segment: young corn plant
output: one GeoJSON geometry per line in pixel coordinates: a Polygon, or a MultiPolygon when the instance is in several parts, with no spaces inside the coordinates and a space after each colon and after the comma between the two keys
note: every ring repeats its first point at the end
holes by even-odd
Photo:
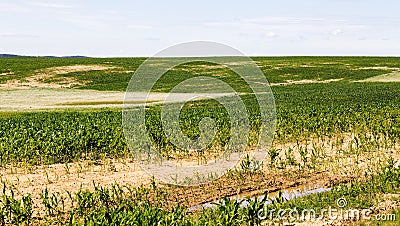
{"type": "Polygon", "coordinates": [[[33,210],[32,205],[32,199],[30,194],[24,196],[19,200],[15,198],[13,190],[10,190],[10,194],[6,194],[6,185],[4,184],[2,195],[0,202],[0,221],[1,225],[9,225],[7,224],[18,225],[24,224],[28,225],[31,223],[33,210]]]}
{"type": "Polygon", "coordinates": [[[64,213],[65,207],[65,201],[63,197],[58,192],[56,193],[51,194],[49,193],[47,187],[46,189],[42,191],[41,196],[42,202],[46,209],[47,213],[47,215],[51,217],[56,216],[60,216],[64,213]]]}
{"type": "Polygon", "coordinates": [[[216,203],[217,206],[215,211],[219,217],[217,218],[215,223],[218,225],[239,225],[244,222],[243,217],[240,213],[240,208],[243,201],[243,200],[232,199],[232,200],[225,196],[219,203],[216,203]]]}
{"type": "Polygon", "coordinates": [[[259,215],[260,211],[262,211],[265,206],[267,201],[269,200],[268,193],[267,191],[262,198],[257,198],[259,197],[253,198],[249,198],[245,199],[245,202],[249,204],[246,207],[242,208],[241,213],[243,216],[243,221],[248,225],[252,225],[250,226],[257,225],[261,225],[262,221],[262,220],[259,215]]]}
{"type": "Polygon", "coordinates": [[[276,164],[277,158],[279,155],[280,149],[276,149],[272,148],[269,150],[270,162],[270,166],[272,166],[276,164]]]}
{"type": "Polygon", "coordinates": [[[261,165],[259,161],[254,158],[249,158],[251,157],[247,154],[243,160],[242,160],[240,164],[241,170],[245,173],[250,173],[250,175],[252,175],[258,171],[260,169],[261,165]]]}

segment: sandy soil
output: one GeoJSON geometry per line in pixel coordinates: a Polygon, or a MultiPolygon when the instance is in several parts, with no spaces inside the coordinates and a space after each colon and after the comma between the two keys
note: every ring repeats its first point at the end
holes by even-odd
{"type": "MultiPolygon", "coordinates": [[[[123,107],[125,92],[109,91],[81,90],[77,89],[16,89],[8,90],[0,89],[0,111],[26,111],[46,109],[80,108],[96,108],[119,107],[123,107]]],[[[164,102],[178,102],[186,100],[197,95],[196,93],[173,93],[166,99],[168,95],[167,93],[151,93],[147,102],[151,102],[152,104],[164,102]]],[[[146,99],[146,93],[136,92],[138,93],[131,93],[128,104],[135,106],[144,104],[146,99]]],[[[215,97],[220,97],[228,94],[212,93],[207,93],[208,96],[215,97]]]]}
{"type": "Polygon", "coordinates": [[[22,89],[4,90],[0,90],[0,111],[17,111],[47,109],[62,108],[85,107],[91,107],[90,103],[99,103],[104,102],[109,104],[100,104],[92,105],[92,107],[116,106],[109,103],[111,102],[121,103],[124,99],[124,92],[108,92],[88,90],[64,89],[22,89]],[[86,102],[88,106],[82,105],[73,105],[73,103],[84,103],[86,102]]]}
{"type": "Polygon", "coordinates": [[[359,82],[400,82],[400,72],[392,72],[392,73],[381,75],[373,77],[364,80],[356,81],[359,82]]]}
{"type": "Polygon", "coordinates": [[[343,80],[343,78],[338,78],[340,79],[336,79],[320,80],[286,80],[286,82],[282,83],[270,83],[270,86],[283,86],[288,85],[305,84],[311,84],[322,83],[326,83],[337,82],[343,80]]]}
{"type": "Polygon", "coordinates": [[[375,70],[386,70],[399,71],[400,69],[400,68],[396,67],[379,66],[373,66],[375,67],[363,67],[355,69],[357,70],[372,70],[370,69],[375,70]]]}
{"type": "Polygon", "coordinates": [[[67,191],[77,191],[81,187],[84,189],[91,189],[93,186],[93,181],[104,186],[108,186],[115,183],[132,186],[136,186],[149,183],[151,177],[142,170],[131,159],[126,159],[118,161],[111,159],[107,159],[100,161],[83,161],[66,164],[60,164],[33,166],[8,166],[4,168],[0,168],[0,175],[3,182],[10,186],[14,186],[20,194],[24,194],[28,193],[35,194],[39,194],[44,188],[48,188],[49,192],[53,193],[57,192],[64,193],[67,191]]]}
{"type": "Polygon", "coordinates": [[[12,79],[14,80],[9,80],[4,84],[0,84],[0,88],[11,89],[24,89],[33,87],[42,88],[69,88],[78,86],[85,85],[77,81],[73,78],[64,77],[58,78],[56,82],[44,82],[44,80],[54,77],[56,75],[62,75],[75,72],[95,71],[99,71],[113,69],[116,67],[111,67],[99,65],[73,65],[71,66],[64,66],[48,68],[46,69],[36,70],[34,74],[31,76],[24,78],[24,80],[12,79]]]}
{"type": "Polygon", "coordinates": [[[0,73],[0,77],[1,76],[13,75],[15,73],[11,72],[3,72],[5,73],[0,73]]]}

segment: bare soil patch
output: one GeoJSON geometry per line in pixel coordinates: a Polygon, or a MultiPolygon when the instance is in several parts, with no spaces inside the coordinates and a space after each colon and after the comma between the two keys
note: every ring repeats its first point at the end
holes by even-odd
{"type": "Polygon", "coordinates": [[[286,82],[282,83],[271,83],[268,85],[273,86],[281,86],[290,85],[305,84],[309,84],[324,83],[328,83],[341,81],[344,79],[342,78],[340,78],[338,79],[319,80],[286,80],[286,82]]]}
{"type": "Polygon", "coordinates": [[[62,77],[58,78],[56,82],[45,82],[45,80],[53,77],[56,75],[62,75],[75,72],[100,71],[114,69],[115,67],[106,66],[98,65],[73,65],[69,66],[65,66],[55,67],[38,70],[31,76],[27,77],[22,80],[15,79],[7,81],[5,84],[0,84],[0,88],[7,89],[23,89],[35,87],[38,88],[70,88],[85,85],[81,82],[78,82],[76,79],[68,77],[62,77]]]}
{"type": "MultiPolygon", "coordinates": [[[[49,109],[80,108],[122,108],[125,101],[125,92],[113,91],[104,91],[88,90],[57,88],[59,89],[41,88],[31,88],[29,89],[0,89],[0,111],[27,111],[49,109]]],[[[147,99],[147,93],[135,92],[130,92],[128,101],[126,99],[126,104],[137,106],[147,103],[154,104],[162,102],[177,102],[186,101],[194,97],[199,94],[193,93],[151,93],[147,99]]],[[[208,96],[215,97],[220,97],[230,95],[229,93],[207,93],[208,96]]]]}
{"type": "Polygon", "coordinates": [[[66,191],[78,191],[81,187],[84,189],[91,189],[94,182],[103,186],[108,186],[114,183],[122,184],[130,186],[138,186],[141,184],[148,184],[151,177],[142,170],[130,159],[121,159],[117,161],[113,159],[107,159],[100,161],[83,161],[72,163],[35,166],[9,166],[0,168],[0,174],[2,181],[8,185],[16,188],[20,195],[28,193],[35,194],[40,194],[43,189],[47,188],[52,193],[66,193],[66,191]]]}
{"type": "Polygon", "coordinates": [[[96,70],[98,71],[112,69],[116,67],[105,66],[99,65],[74,65],[70,66],[64,66],[48,68],[43,71],[52,74],[58,74],[58,75],[62,74],[66,74],[74,72],[90,71],[94,71],[96,70]]]}
{"type": "Polygon", "coordinates": [[[379,66],[374,66],[372,67],[363,67],[355,69],[357,70],[372,70],[370,69],[375,70],[386,70],[399,71],[400,69],[400,68],[396,67],[379,66]]]}
{"type": "Polygon", "coordinates": [[[30,88],[26,89],[0,90],[0,111],[28,111],[45,109],[68,108],[93,108],[116,107],[121,106],[124,99],[124,92],[106,91],[85,90],[71,89],[44,89],[30,88]],[[94,106],[93,103],[97,103],[94,106]]]}
{"type": "Polygon", "coordinates": [[[5,73],[0,73],[0,77],[1,76],[13,75],[15,73],[13,72],[3,72],[5,73]]]}
{"type": "Polygon", "coordinates": [[[373,77],[364,80],[356,81],[359,82],[400,82],[400,72],[391,72],[393,73],[385,74],[373,77]]]}

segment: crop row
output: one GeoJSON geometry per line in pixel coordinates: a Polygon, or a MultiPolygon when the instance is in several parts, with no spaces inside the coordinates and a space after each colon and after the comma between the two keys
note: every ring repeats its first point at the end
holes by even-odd
{"type": "Polygon", "coordinates": [[[1,119],[0,141],[1,163],[8,163],[12,161],[25,162],[32,164],[48,164],[62,162],[67,162],[81,158],[86,159],[98,159],[102,157],[117,157],[126,152],[126,147],[121,124],[120,113],[109,111],[103,112],[48,112],[26,113],[8,116],[1,119]]]}
{"type": "MultiPolygon", "coordinates": [[[[300,85],[289,87],[279,87],[274,89],[274,93],[277,107],[277,128],[275,134],[275,141],[279,143],[302,141],[310,138],[331,137],[339,133],[369,134],[382,137],[393,145],[399,141],[400,131],[400,96],[398,95],[399,85],[395,84],[373,84],[339,83],[333,84],[300,85]]],[[[101,111],[67,112],[41,112],[4,114],[0,118],[0,156],[1,164],[6,164],[12,162],[27,162],[31,164],[47,164],[73,161],[79,159],[97,159],[107,157],[129,156],[122,127],[121,111],[101,111]]],[[[223,106],[213,101],[207,101],[203,100],[184,108],[181,113],[180,122],[184,133],[192,139],[199,136],[199,121],[205,117],[211,117],[215,119],[218,130],[211,146],[222,148],[230,138],[229,131],[229,119],[223,106]]],[[[149,134],[155,144],[168,156],[176,149],[169,141],[162,128],[160,106],[153,106],[146,113],[146,123],[149,134]]],[[[260,118],[256,101],[252,95],[241,96],[248,110],[251,132],[248,147],[257,143],[257,132],[260,122],[260,118]]]]}

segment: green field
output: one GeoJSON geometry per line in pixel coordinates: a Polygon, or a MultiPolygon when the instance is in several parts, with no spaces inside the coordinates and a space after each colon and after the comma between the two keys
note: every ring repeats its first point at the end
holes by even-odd
{"type": "MultiPolygon", "coordinates": [[[[141,225],[257,225],[261,223],[257,213],[267,200],[254,201],[249,199],[248,207],[240,208],[240,201],[225,199],[225,205],[218,204],[215,208],[191,211],[189,207],[241,194],[249,198],[269,192],[275,192],[292,187],[318,184],[330,191],[298,198],[285,202],[279,195],[268,208],[295,209],[301,210],[313,208],[319,210],[328,206],[336,206],[336,199],[345,198],[348,202],[344,209],[373,209],[375,214],[394,213],[399,220],[400,196],[400,82],[362,82],[373,77],[400,71],[400,59],[392,57],[253,57],[271,85],[275,100],[277,115],[277,127],[269,155],[260,168],[253,170],[246,167],[249,160],[219,179],[206,185],[194,186],[188,188],[163,184],[150,179],[140,187],[122,183],[111,185],[94,180],[92,188],[80,188],[78,181],[74,190],[47,191],[47,186],[62,185],[62,179],[50,179],[46,172],[47,182],[40,184],[40,192],[32,192],[29,186],[36,186],[34,180],[28,185],[20,186],[19,181],[8,179],[22,177],[21,170],[33,175],[40,166],[63,165],[66,171],[58,174],[69,174],[69,165],[85,162],[89,166],[104,165],[115,170],[109,161],[131,162],[132,154],[127,147],[123,132],[121,106],[94,108],[81,108],[73,109],[55,108],[51,110],[0,111],[0,161],[3,190],[0,206],[0,224],[26,224],[119,225],[124,224],[141,225]]],[[[0,59],[0,92],[22,89],[67,89],[58,87],[49,88],[42,84],[65,85],[68,81],[76,85],[66,87],[74,90],[125,91],[131,76],[145,58],[91,58],[77,59],[18,57],[0,59]],[[107,67],[100,70],[66,71],[62,66],[94,65],[107,67]]],[[[182,65],[169,71],[157,82],[152,91],[165,93],[184,80],[198,76],[216,77],[231,85],[241,96],[249,114],[251,132],[247,148],[251,149],[257,142],[260,115],[254,96],[244,81],[230,70],[207,63],[199,62],[182,65]]],[[[229,140],[229,120],[223,106],[214,101],[206,100],[187,102],[181,113],[180,119],[184,134],[194,139],[200,135],[198,124],[203,117],[213,117],[216,121],[218,131],[214,140],[207,148],[208,153],[224,148],[229,140]]],[[[150,136],[166,158],[174,159],[183,152],[171,144],[162,129],[160,118],[161,107],[155,104],[146,110],[146,122],[150,136]]],[[[396,221],[381,222],[361,220],[343,222],[347,224],[380,224],[396,225],[396,221]]],[[[267,219],[263,222],[285,223],[267,219]]],[[[204,158],[207,153],[202,156],[189,156],[196,158],[204,158]]],[[[92,183],[89,173],[85,179],[92,183]]]]}
{"type": "MultiPolygon", "coordinates": [[[[266,76],[270,83],[281,83],[287,80],[298,80],[311,79],[322,80],[343,78],[346,81],[361,80],[375,76],[391,72],[399,66],[398,58],[392,57],[378,58],[380,57],[253,57],[257,64],[266,76]]],[[[146,59],[142,58],[105,58],[101,59],[97,58],[73,59],[65,58],[20,57],[16,58],[4,58],[0,59],[1,73],[5,74],[0,77],[0,82],[4,84],[7,80],[16,79],[23,79],[30,76],[36,72],[45,69],[55,67],[75,65],[101,65],[115,68],[104,71],[88,71],[84,73],[69,73],[62,76],[75,78],[78,81],[88,82],[87,84],[78,88],[85,89],[125,91],[132,74],[127,72],[133,72],[146,59]]],[[[176,70],[168,73],[174,76],[168,76],[164,79],[160,81],[160,86],[154,88],[158,91],[164,91],[172,87],[177,81],[198,75],[210,75],[209,69],[202,67],[195,68],[202,64],[196,63],[181,66],[177,68],[189,70],[176,70]]],[[[224,68],[212,69],[212,74],[227,75],[221,77],[227,80],[233,82],[235,77],[224,68]]],[[[50,79],[44,82],[50,82],[50,79]]]]}

